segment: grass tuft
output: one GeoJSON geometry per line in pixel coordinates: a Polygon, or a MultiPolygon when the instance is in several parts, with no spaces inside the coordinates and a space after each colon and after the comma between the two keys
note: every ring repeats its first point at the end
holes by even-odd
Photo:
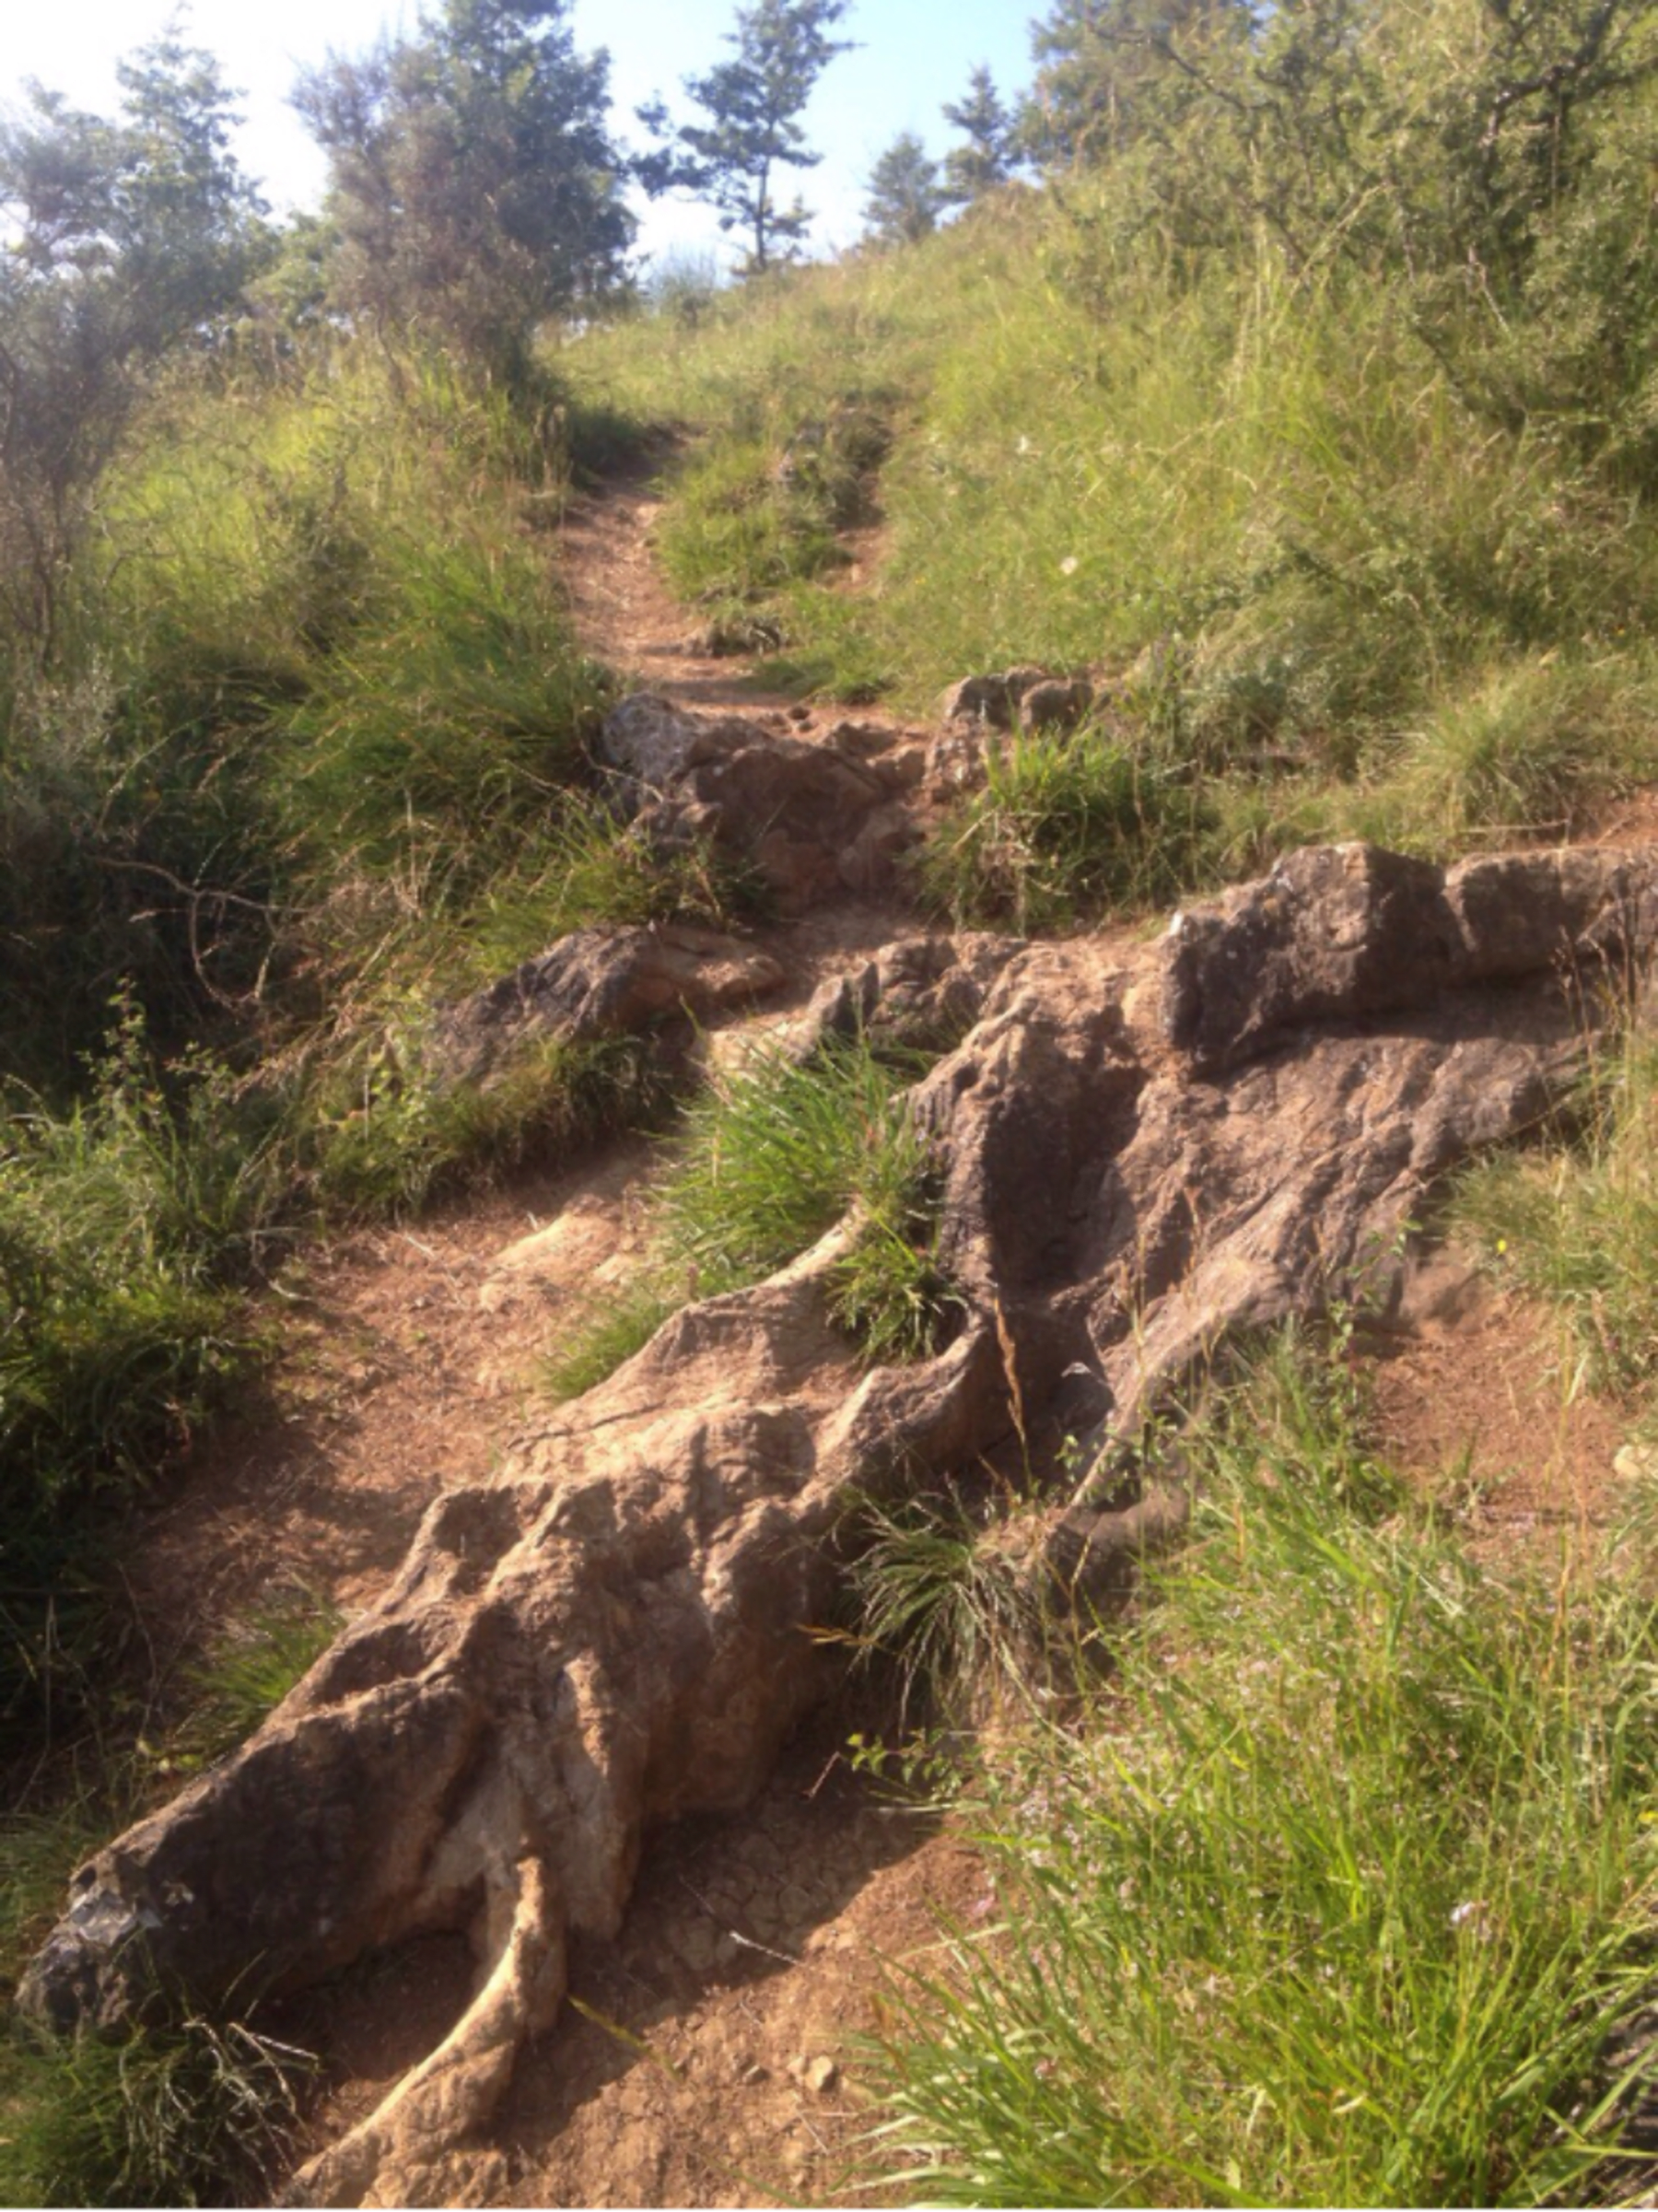
{"type": "Polygon", "coordinates": [[[69,2041],[14,2042],[0,2057],[5,2127],[0,2146],[0,2201],[17,2206],[189,2206],[264,2201],[270,2171],[293,2148],[297,2134],[296,2088],[314,2067],[309,2056],[239,2024],[219,2025],[193,2016],[169,2031],[139,2030],[114,2040],[86,2033],[69,2041]]]}
{"type": "Polygon", "coordinates": [[[805,1062],[774,1047],[757,1047],[734,1067],[718,1069],[685,1112],[652,1199],[651,1252],[633,1284],[596,1300],[573,1320],[543,1371],[547,1386],[561,1399],[580,1394],[630,1356],[689,1298],[716,1295],[757,1282],[800,1255],[848,1213],[855,1219],[849,1250],[835,1265],[830,1310],[870,1360],[922,1357],[937,1348],[958,1299],[934,1258],[938,1199],[928,1145],[908,1114],[903,1092],[915,1069],[897,1070],[861,1041],[826,1044],[805,1062]]]}
{"type": "Polygon", "coordinates": [[[1622,1045],[1591,1073],[1581,1101],[1581,1126],[1573,1138],[1535,1150],[1508,1152],[1474,1164],[1459,1179],[1453,1215],[1498,1273],[1550,1300],[1567,1314],[1598,1386],[1647,1393],[1658,1376],[1658,1047],[1632,1029],[1622,1045]]]}
{"type": "Polygon", "coordinates": [[[964,801],[933,835],[918,863],[924,897],[956,924],[1008,922],[1022,933],[1059,930],[1116,908],[1154,906],[1180,895],[1205,873],[1205,834],[1211,817],[1190,775],[1157,763],[1095,729],[1068,739],[1022,738],[988,752],[986,787],[964,801]]]}
{"type": "Polygon", "coordinates": [[[332,1603],[311,1591],[298,1589],[274,1597],[234,1624],[190,1671],[187,1682],[191,1712],[169,1750],[169,1771],[216,1762],[253,1733],[336,1639],[344,1619],[332,1603]]]}
{"type": "Polygon", "coordinates": [[[999,1684],[1022,1682],[1042,1639],[1045,1623],[1039,1585],[1019,1546],[1020,1518],[1005,1496],[994,1495],[978,1510],[958,1491],[922,1493],[893,1506],[865,1499],[854,1516],[848,1588],[859,1659],[886,1663],[896,1671],[900,1729],[912,1718],[956,1731],[969,1726],[999,1684]]]}

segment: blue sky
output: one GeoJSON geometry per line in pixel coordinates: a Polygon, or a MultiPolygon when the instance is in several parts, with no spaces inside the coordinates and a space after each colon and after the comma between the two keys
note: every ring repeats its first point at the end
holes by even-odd
{"type": "MultiPolygon", "coordinates": [[[[1045,11],[1038,0],[856,0],[842,30],[859,43],[826,71],[806,118],[810,137],[825,159],[799,181],[807,204],[820,213],[814,244],[823,252],[849,243],[859,232],[865,180],[875,158],[898,133],[912,129],[940,153],[952,135],[938,112],[942,100],[958,99],[975,63],[988,62],[1006,98],[1029,82],[1030,18],[1045,11]]],[[[321,60],[331,48],[354,52],[370,43],[381,27],[412,28],[420,9],[406,0],[193,0],[185,25],[192,41],[217,53],[228,81],[243,89],[246,122],[239,154],[279,207],[313,205],[321,189],[321,163],[285,100],[298,65],[321,60]]],[[[113,104],[112,59],[155,34],[168,14],[168,0],[10,0],[0,52],[0,99],[10,100],[23,79],[33,76],[93,110],[113,104]]],[[[579,45],[610,49],[618,125],[631,125],[633,107],[657,90],[680,106],[681,78],[719,58],[737,0],[575,0],[573,20],[579,45]]],[[[725,249],[708,214],[699,207],[662,204],[646,214],[642,243],[654,252],[725,249]]]]}

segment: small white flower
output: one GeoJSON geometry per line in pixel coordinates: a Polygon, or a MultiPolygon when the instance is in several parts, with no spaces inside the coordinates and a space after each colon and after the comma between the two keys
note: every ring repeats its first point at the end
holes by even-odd
{"type": "Polygon", "coordinates": [[[1068,556],[1060,562],[1059,569],[1062,576],[1070,577],[1077,572],[1080,565],[1079,557],[1075,556],[1068,556]]]}

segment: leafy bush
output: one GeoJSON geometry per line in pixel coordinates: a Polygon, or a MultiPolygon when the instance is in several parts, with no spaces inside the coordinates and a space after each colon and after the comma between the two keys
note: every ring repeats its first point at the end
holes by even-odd
{"type": "Polygon", "coordinates": [[[14,1724],[24,1703],[52,1698],[54,1676],[111,1625],[89,1576],[113,1496],[143,1478],[167,1448],[187,1437],[260,1355],[232,1288],[279,1239],[280,1169],[270,1148],[251,1141],[230,1110],[231,1084],[223,1068],[200,1058],[182,1066],[174,1101],[162,1094],[136,1014],[129,1006],[98,1070],[92,1096],[62,1117],[40,1107],[0,1123],[0,1450],[8,1472],[0,1522],[6,1594],[0,1604],[0,1721],[14,1724]]]}

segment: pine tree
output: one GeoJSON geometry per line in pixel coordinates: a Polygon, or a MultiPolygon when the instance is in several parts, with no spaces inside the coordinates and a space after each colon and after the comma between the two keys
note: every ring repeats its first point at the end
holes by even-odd
{"type": "MultiPolygon", "coordinates": [[[[807,146],[800,119],[824,67],[852,43],[829,35],[847,12],[849,0],[759,0],[737,12],[735,29],[725,37],[736,56],[685,82],[685,90],[710,120],[679,126],[672,134],[677,145],[641,161],[638,171],[649,189],[684,188],[715,206],[722,230],[745,232],[748,245],[740,275],[757,275],[797,254],[813,217],[798,196],[785,207],[776,197],[777,170],[815,167],[822,157],[807,146]]],[[[668,111],[657,101],[640,111],[642,120],[659,133],[669,129],[668,111]]]]}
{"type": "Polygon", "coordinates": [[[946,120],[966,135],[966,144],[950,149],[944,161],[944,192],[947,205],[967,205],[1010,181],[1018,163],[1013,146],[1014,119],[1002,104],[988,66],[981,64],[972,71],[966,95],[958,102],[946,104],[941,111],[946,120]]]}
{"type": "Polygon", "coordinates": [[[868,237],[882,244],[910,243],[931,232],[947,200],[939,181],[939,167],[926,153],[922,141],[913,133],[904,133],[881,156],[870,173],[864,212],[868,237]]]}

